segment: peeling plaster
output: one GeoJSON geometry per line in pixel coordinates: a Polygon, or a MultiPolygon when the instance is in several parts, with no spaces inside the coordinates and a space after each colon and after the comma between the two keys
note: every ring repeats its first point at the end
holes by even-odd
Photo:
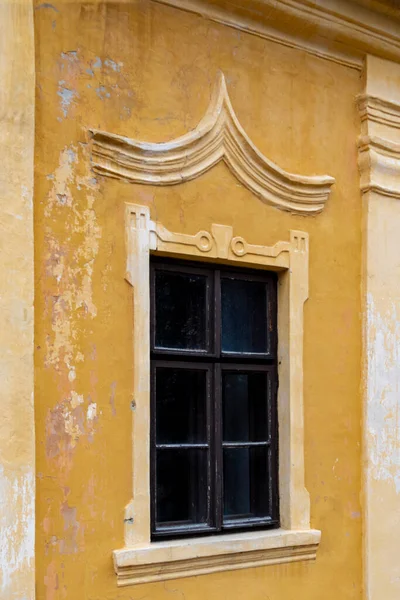
{"type": "MultiPolygon", "coordinates": [[[[47,231],[47,239],[48,253],[46,259],[47,275],[57,283],[57,293],[52,296],[51,303],[53,335],[47,338],[46,366],[60,368],[63,362],[69,368],[69,381],[74,382],[76,375],[76,363],[84,360],[83,354],[77,351],[75,341],[77,336],[76,319],[96,316],[97,310],[92,298],[92,278],[95,258],[98,252],[101,229],[98,225],[94,208],[94,197],[91,192],[97,189],[97,181],[89,171],[86,175],[79,175],[75,172],[78,162],[78,149],[73,146],[63,148],[60,155],[59,164],[54,173],[45,211],[46,217],[51,219],[54,211],[62,210],[65,214],[58,217],[63,219],[65,229],[69,232],[68,240],[75,240],[67,245],[65,241],[62,245],[50,227],[47,231]],[[86,194],[86,208],[82,208],[74,199],[74,194],[83,190],[86,194]]],[[[89,164],[85,155],[80,164],[89,164]]]]}
{"type": "Polygon", "coordinates": [[[121,70],[122,63],[119,64],[112,60],[108,58],[106,60],[105,58],[104,64],[106,67],[110,67],[113,71],[118,72],[122,71],[121,70]]]}
{"type": "Polygon", "coordinates": [[[111,407],[111,411],[113,416],[116,416],[117,412],[116,410],[115,399],[116,389],[117,383],[115,380],[111,385],[110,399],[109,402],[111,407]]]}
{"type": "Polygon", "coordinates": [[[77,162],[77,151],[75,147],[65,147],[62,151],[59,158],[59,164],[54,173],[47,175],[47,179],[54,182],[48,196],[45,212],[45,216],[49,217],[53,209],[58,205],[72,207],[72,193],[70,187],[74,180],[74,166],[77,162]]]}
{"type": "Polygon", "coordinates": [[[76,96],[77,98],[77,94],[75,91],[65,87],[65,81],[62,80],[59,82],[57,94],[61,99],[61,107],[64,117],[68,117],[68,112],[73,101],[76,96]]]}
{"type": "Polygon", "coordinates": [[[44,577],[44,583],[46,587],[46,600],[55,600],[56,596],[56,592],[58,591],[59,587],[59,579],[58,574],[56,570],[56,565],[55,560],[49,563],[46,571],[46,575],[44,577]]]}
{"type": "Polygon", "coordinates": [[[69,111],[74,101],[80,97],[77,91],[77,83],[81,68],[77,49],[65,52],[60,53],[59,66],[62,77],[58,83],[57,95],[60,97],[60,107],[64,117],[65,118],[69,116],[69,111]]]}
{"type": "Polygon", "coordinates": [[[100,57],[96,57],[96,58],[92,64],[92,68],[95,69],[101,69],[102,65],[102,59],[101,61],[100,57]]]}
{"type": "Polygon", "coordinates": [[[61,513],[64,523],[64,530],[65,534],[63,538],[59,540],[59,548],[60,554],[74,554],[84,549],[84,540],[83,535],[84,531],[77,519],[77,511],[76,507],[70,507],[66,501],[61,505],[61,513]]]}
{"type": "Polygon", "coordinates": [[[398,495],[400,492],[400,424],[399,420],[400,396],[400,304],[385,299],[383,311],[378,308],[371,293],[367,300],[367,330],[369,334],[368,346],[369,350],[369,370],[367,378],[368,396],[373,401],[369,402],[367,417],[367,434],[369,438],[370,460],[369,468],[374,479],[392,482],[398,495]]]}
{"type": "Polygon", "coordinates": [[[97,403],[91,401],[90,395],[85,402],[84,396],[73,391],[70,396],[58,404],[48,412],[46,420],[46,454],[48,458],[54,458],[59,456],[63,450],[68,454],[75,448],[81,436],[86,435],[91,442],[95,431],[94,427],[98,420],[98,415],[97,403]],[[87,407],[83,406],[87,403],[87,407]]]}
{"type": "Polygon", "coordinates": [[[79,406],[72,408],[70,398],[58,404],[48,412],[46,419],[46,454],[49,459],[54,458],[60,455],[62,450],[68,454],[75,447],[78,440],[84,432],[84,414],[82,410],[79,406]]]}
{"type": "Polygon", "coordinates": [[[87,420],[89,421],[93,421],[97,416],[97,404],[93,402],[91,403],[90,403],[87,409],[87,420]]]}
{"type": "Polygon", "coordinates": [[[106,101],[113,97],[120,99],[120,119],[124,120],[130,117],[133,105],[137,106],[137,98],[131,89],[131,85],[122,73],[123,62],[118,62],[107,56],[103,61],[99,56],[88,60],[84,47],[76,50],[61,52],[58,62],[60,79],[58,83],[57,93],[60,99],[60,110],[63,115],[56,118],[59,122],[69,117],[73,108],[81,99],[78,90],[86,83],[86,89],[90,90],[94,100],[106,101]]]}
{"type": "Polygon", "coordinates": [[[45,265],[47,278],[50,284],[46,299],[46,309],[51,315],[51,329],[46,340],[45,367],[53,368],[64,378],[64,397],[48,412],[46,420],[46,453],[48,458],[64,457],[69,465],[70,454],[83,434],[91,442],[97,420],[97,407],[88,394],[87,398],[77,387],[79,366],[85,359],[79,340],[80,334],[85,328],[85,322],[95,318],[98,311],[93,301],[92,278],[101,236],[94,207],[95,200],[94,193],[98,188],[97,180],[90,171],[86,146],[82,144],[75,146],[67,146],[61,151],[58,165],[53,174],[45,208],[47,253],[45,265]],[[62,223],[62,236],[58,231],[56,223],[62,223]]]}
{"type": "Polygon", "coordinates": [[[7,472],[0,464],[0,598],[10,598],[9,594],[12,587],[12,578],[25,570],[33,569],[35,536],[34,525],[35,504],[32,492],[35,488],[34,474],[30,471],[22,472],[7,472]]]}
{"type": "Polygon", "coordinates": [[[110,98],[111,94],[110,93],[104,85],[100,85],[100,86],[95,89],[97,90],[95,90],[98,97],[102,100],[105,98],[110,98]]]}

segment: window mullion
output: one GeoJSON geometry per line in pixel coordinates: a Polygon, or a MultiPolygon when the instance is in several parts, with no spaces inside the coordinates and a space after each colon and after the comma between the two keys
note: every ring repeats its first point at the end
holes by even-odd
{"type": "Polygon", "coordinates": [[[221,283],[220,270],[216,269],[214,273],[214,337],[215,355],[219,361],[221,353],[221,283]]]}
{"type": "Polygon", "coordinates": [[[214,400],[213,404],[214,416],[214,451],[215,473],[215,524],[218,531],[221,531],[223,518],[223,483],[222,485],[223,468],[222,459],[223,461],[222,450],[222,409],[221,386],[221,368],[219,363],[214,364],[214,400]]]}

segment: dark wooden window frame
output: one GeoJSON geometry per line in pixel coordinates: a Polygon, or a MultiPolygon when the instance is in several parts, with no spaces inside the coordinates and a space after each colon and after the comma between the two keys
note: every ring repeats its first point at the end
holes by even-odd
{"type": "Polygon", "coordinates": [[[277,366],[277,278],[274,272],[233,267],[216,264],[200,263],[152,256],[150,266],[150,306],[151,310],[150,327],[151,371],[151,426],[150,430],[151,452],[150,460],[151,520],[151,539],[171,539],[189,536],[205,535],[279,527],[278,443],[277,392],[278,387],[277,366]],[[163,270],[191,274],[200,274],[207,277],[206,350],[158,348],[155,343],[155,270],[163,270]],[[200,369],[207,372],[207,442],[203,444],[156,444],[156,368],[166,366],[180,368],[200,369]],[[168,452],[169,447],[186,449],[200,447],[207,451],[208,490],[207,495],[207,523],[173,522],[162,524],[156,522],[157,505],[156,482],[156,449],[168,452]],[[221,352],[221,280],[224,276],[250,281],[259,281],[268,284],[268,294],[266,324],[269,329],[267,333],[267,352],[259,354],[247,352],[221,352]],[[268,440],[260,442],[222,442],[222,404],[221,377],[223,371],[268,372],[267,426],[269,433],[268,440]],[[269,513],[267,517],[248,517],[223,519],[223,477],[222,460],[223,448],[252,447],[263,446],[268,448],[268,489],[269,513]]]}

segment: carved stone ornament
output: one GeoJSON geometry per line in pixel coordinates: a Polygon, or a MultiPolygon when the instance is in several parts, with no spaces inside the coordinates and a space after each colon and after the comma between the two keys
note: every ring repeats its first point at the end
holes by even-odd
{"type": "Polygon", "coordinates": [[[124,518],[125,532],[125,546],[112,552],[118,586],[124,586],[237,569],[301,561],[315,560],[321,532],[310,528],[310,498],[305,486],[304,451],[303,378],[303,307],[308,297],[309,238],[306,232],[291,229],[286,238],[267,245],[256,244],[244,238],[228,224],[210,223],[209,228],[192,234],[170,231],[160,222],[152,220],[149,207],[135,204],[126,204],[126,238],[127,260],[126,277],[133,288],[133,397],[132,454],[133,460],[132,499],[125,508],[124,518]],[[203,538],[195,537],[183,540],[152,542],[150,508],[150,399],[151,377],[150,352],[150,256],[154,254],[191,259],[216,259],[228,264],[270,269],[277,273],[279,289],[278,300],[278,374],[280,383],[278,391],[280,528],[274,530],[231,533],[203,538]]]}
{"type": "Polygon", "coordinates": [[[361,121],[361,135],[358,141],[359,152],[358,161],[361,176],[360,185],[362,193],[373,192],[396,199],[400,198],[400,179],[399,175],[400,155],[400,137],[399,133],[400,127],[400,104],[369,95],[363,94],[357,98],[361,121]]]}
{"type": "Polygon", "coordinates": [[[209,107],[204,117],[194,130],[170,142],[156,143],[145,143],[117,135],[95,130],[90,131],[93,169],[99,174],[138,183],[163,186],[178,184],[195,178],[207,171],[222,160],[241,183],[267,204],[299,214],[307,215],[321,212],[328,198],[335,179],[329,176],[304,176],[288,173],[269,160],[257,149],[241,126],[235,114],[228,94],[224,75],[220,73],[209,107]]]}

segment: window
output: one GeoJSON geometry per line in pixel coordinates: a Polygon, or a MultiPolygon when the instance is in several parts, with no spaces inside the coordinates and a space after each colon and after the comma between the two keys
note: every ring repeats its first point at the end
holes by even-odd
{"type": "Polygon", "coordinates": [[[175,538],[191,535],[223,533],[232,530],[274,527],[279,526],[277,392],[277,302],[276,277],[274,273],[244,269],[223,268],[152,258],[151,269],[151,518],[152,539],[175,538]]]}
{"type": "MultiPolygon", "coordinates": [[[[309,235],[303,231],[291,230],[286,239],[279,239],[270,245],[257,245],[242,237],[228,225],[212,223],[209,229],[192,234],[168,231],[161,222],[151,220],[149,207],[135,204],[126,204],[127,280],[133,287],[133,344],[132,453],[133,462],[132,499],[124,508],[124,547],[112,551],[118,586],[144,583],[271,564],[315,560],[322,533],[310,527],[310,499],[305,484],[303,396],[303,376],[304,304],[308,296],[309,235]],[[189,511],[190,518],[177,517],[180,522],[159,519],[156,507],[156,434],[155,408],[157,391],[154,385],[157,360],[166,362],[165,369],[175,361],[210,366],[208,410],[210,451],[206,440],[204,451],[210,455],[210,489],[206,494],[210,505],[209,522],[196,522],[189,511]],[[277,477],[267,473],[271,502],[271,515],[256,525],[222,518],[222,433],[217,447],[217,409],[220,392],[214,385],[218,380],[213,374],[235,364],[246,367],[276,367],[279,375],[279,391],[271,391],[271,443],[271,465],[277,467],[276,411],[279,417],[279,516],[278,505],[277,477]],[[221,344],[221,280],[238,279],[245,275],[250,282],[261,279],[268,286],[267,303],[267,351],[260,353],[230,354],[226,347],[218,353],[217,344],[221,344]],[[167,324],[168,313],[175,303],[158,303],[167,312],[158,324],[155,288],[156,273],[169,270],[174,275],[199,275],[205,277],[204,323],[199,328],[191,312],[191,322],[184,326],[185,338],[195,339],[200,330],[205,334],[193,349],[160,340],[161,331],[169,335],[173,319],[167,324]],[[229,261],[229,266],[219,270],[208,266],[212,261],[229,261]],[[166,256],[188,261],[197,258],[205,262],[193,264],[193,272],[189,262],[173,262],[166,256]],[[278,337],[276,331],[275,293],[277,297],[278,337]],[[229,535],[206,535],[226,531],[229,535]],[[273,276],[263,269],[271,269],[273,276]],[[229,523],[238,529],[229,529],[229,523]],[[219,505],[219,512],[212,512],[219,505]],[[194,537],[188,542],[187,535],[194,537]]],[[[258,323],[263,329],[266,312],[258,323]]],[[[188,302],[181,302],[181,310],[186,310],[188,302]]]]}

